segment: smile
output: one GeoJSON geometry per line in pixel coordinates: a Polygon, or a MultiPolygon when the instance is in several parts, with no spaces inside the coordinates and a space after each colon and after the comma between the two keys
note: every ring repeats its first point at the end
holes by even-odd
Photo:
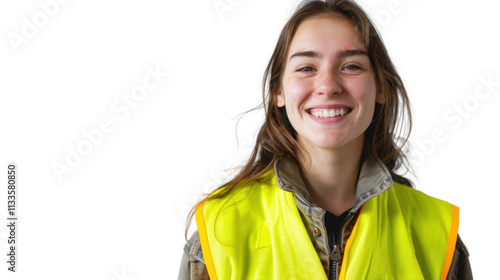
{"type": "Polygon", "coordinates": [[[348,108],[337,108],[335,109],[312,109],[307,112],[317,118],[330,118],[343,116],[347,114],[352,110],[348,108]]]}

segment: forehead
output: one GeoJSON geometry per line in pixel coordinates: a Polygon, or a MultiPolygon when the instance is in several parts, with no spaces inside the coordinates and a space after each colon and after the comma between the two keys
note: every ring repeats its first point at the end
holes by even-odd
{"type": "Polygon", "coordinates": [[[322,15],[310,18],[302,22],[297,29],[292,39],[289,53],[292,51],[302,51],[306,49],[330,48],[332,49],[349,48],[353,48],[365,50],[364,43],[360,34],[356,30],[355,26],[348,19],[341,17],[335,17],[322,15]]]}

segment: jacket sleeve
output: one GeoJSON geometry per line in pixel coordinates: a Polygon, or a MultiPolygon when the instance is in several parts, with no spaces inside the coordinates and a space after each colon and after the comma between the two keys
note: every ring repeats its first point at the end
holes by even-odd
{"type": "Polygon", "coordinates": [[[455,250],[450,269],[447,276],[446,280],[471,280],[473,279],[470,262],[469,261],[469,253],[466,247],[460,237],[459,235],[457,238],[457,242],[455,250]]]}
{"type": "Polygon", "coordinates": [[[204,261],[200,243],[199,235],[197,230],[191,237],[184,247],[184,252],[182,258],[181,265],[179,273],[178,280],[209,280],[208,275],[204,261]]]}

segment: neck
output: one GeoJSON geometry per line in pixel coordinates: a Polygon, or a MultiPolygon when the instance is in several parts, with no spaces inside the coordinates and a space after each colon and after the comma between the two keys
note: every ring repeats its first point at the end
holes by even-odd
{"type": "Polygon", "coordinates": [[[321,149],[323,148],[308,149],[311,161],[303,161],[302,176],[314,203],[320,207],[338,216],[352,207],[355,201],[357,181],[361,162],[361,157],[363,142],[363,138],[353,141],[342,147],[334,149],[321,149]]]}

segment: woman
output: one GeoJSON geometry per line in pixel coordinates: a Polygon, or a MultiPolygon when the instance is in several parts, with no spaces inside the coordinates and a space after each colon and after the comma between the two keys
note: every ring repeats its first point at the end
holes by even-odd
{"type": "Polygon", "coordinates": [[[248,162],[236,177],[216,190],[196,207],[197,231],[186,245],[179,279],[472,279],[466,248],[458,236],[458,208],[448,203],[428,196],[411,188],[411,182],[394,171],[406,161],[401,148],[408,136],[400,143],[401,121],[406,112],[409,128],[411,120],[406,91],[375,28],[361,8],[350,0],[305,1],[293,15],[283,29],[264,76],[264,106],[267,118],[258,135],[256,145],[248,162]]]}

